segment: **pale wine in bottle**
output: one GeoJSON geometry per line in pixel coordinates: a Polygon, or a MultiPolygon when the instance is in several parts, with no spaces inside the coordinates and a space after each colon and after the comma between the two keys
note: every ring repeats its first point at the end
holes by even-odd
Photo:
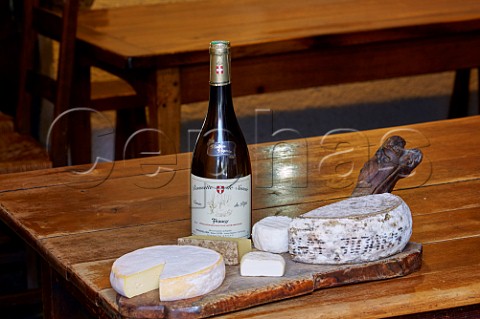
{"type": "Polygon", "coordinates": [[[251,211],[252,207],[251,196],[252,179],[251,174],[251,165],[247,146],[236,117],[234,110],[231,90],[230,75],[230,45],[228,41],[215,41],[210,44],[210,91],[208,111],[194,148],[191,169],[191,199],[192,231],[193,235],[205,235],[240,238],[249,238],[251,227],[251,211]]]}

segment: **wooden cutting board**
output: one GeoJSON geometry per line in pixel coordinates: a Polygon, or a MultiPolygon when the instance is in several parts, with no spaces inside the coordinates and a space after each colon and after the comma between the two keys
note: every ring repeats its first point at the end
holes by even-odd
{"type": "Polygon", "coordinates": [[[282,277],[240,277],[239,266],[227,266],[227,272],[225,280],[219,288],[206,295],[189,299],[170,302],[160,302],[158,289],[132,298],[128,298],[118,295],[117,300],[120,312],[124,317],[141,318],[202,318],[243,309],[267,303],[310,293],[315,290],[344,285],[404,276],[420,269],[422,261],[422,244],[410,242],[401,253],[375,262],[347,265],[316,265],[293,262],[288,254],[283,254],[286,261],[286,274],[282,277]]]}

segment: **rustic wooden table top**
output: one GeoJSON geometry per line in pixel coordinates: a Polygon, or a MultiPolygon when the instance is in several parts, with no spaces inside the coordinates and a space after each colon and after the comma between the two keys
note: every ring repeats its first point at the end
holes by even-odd
{"type": "Polygon", "coordinates": [[[182,65],[208,61],[208,42],[217,39],[231,40],[235,58],[304,50],[316,46],[337,46],[376,41],[421,37],[430,35],[472,31],[480,29],[480,3],[475,0],[463,0],[460,6],[456,0],[428,1],[402,0],[349,0],[345,1],[315,0],[301,0],[297,1],[281,0],[260,1],[252,0],[222,0],[218,1],[195,1],[84,11],[79,16],[78,38],[92,46],[96,58],[124,68],[182,65]]]}
{"type": "MultiPolygon", "coordinates": [[[[398,182],[394,193],[402,197],[411,208],[414,224],[412,240],[423,244],[423,265],[419,271],[404,277],[323,290],[301,297],[273,303],[225,315],[229,318],[273,317],[374,318],[430,311],[480,303],[480,170],[480,116],[467,118],[319,137],[250,146],[254,178],[254,222],[268,215],[278,214],[294,216],[330,202],[350,196],[361,166],[375,151],[387,135],[400,135],[407,139],[407,148],[418,147],[424,152],[424,159],[413,175],[398,182]]],[[[56,272],[71,285],[84,302],[106,314],[116,312],[116,295],[110,286],[108,277],[112,262],[121,255],[138,248],[160,244],[175,244],[177,237],[190,235],[189,188],[189,153],[103,164],[87,173],[88,166],[61,168],[0,176],[0,218],[23,237],[56,272]]]]}

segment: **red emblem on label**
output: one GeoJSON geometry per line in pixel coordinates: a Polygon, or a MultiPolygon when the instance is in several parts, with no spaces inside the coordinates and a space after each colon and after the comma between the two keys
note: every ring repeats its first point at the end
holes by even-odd
{"type": "Polygon", "coordinates": [[[221,74],[225,73],[223,71],[223,65],[217,65],[216,68],[216,74],[221,74]]]}
{"type": "Polygon", "coordinates": [[[221,194],[225,193],[224,192],[225,187],[223,186],[217,186],[216,189],[217,193],[221,194]]]}

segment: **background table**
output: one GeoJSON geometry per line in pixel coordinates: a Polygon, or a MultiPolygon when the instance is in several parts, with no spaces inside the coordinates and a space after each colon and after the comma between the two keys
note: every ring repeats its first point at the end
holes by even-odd
{"type": "MultiPolygon", "coordinates": [[[[196,1],[85,11],[80,13],[78,32],[78,52],[87,67],[75,78],[81,82],[89,82],[88,66],[94,65],[126,79],[146,101],[149,107],[150,126],[162,130],[165,135],[161,144],[163,154],[176,152],[180,143],[180,104],[208,100],[209,41],[220,39],[230,40],[232,44],[232,74],[233,92],[236,96],[316,86],[473,68],[480,66],[480,3],[475,0],[465,0],[460,4],[455,0],[349,0],[345,1],[309,0],[290,1],[286,0],[244,1],[222,0],[218,1],[196,1]]],[[[465,115],[469,103],[462,106],[456,103],[453,110],[465,115]]],[[[462,71],[460,78],[468,77],[468,72],[462,71]]]]}
{"type": "MultiPolygon", "coordinates": [[[[405,200],[412,210],[414,226],[412,240],[424,244],[423,265],[419,272],[400,278],[321,290],[305,296],[265,305],[225,315],[226,318],[316,318],[378,318],[455,308],[473,313],[480,310],[480,200],[480,133],[480,116],[453,120],[304,139],[250,146],[255,188],[253,193],[254,221],[272,214],[295,216],[322,205],[347,197],[352,191],[361,166],[376,150],[386,135],[395,134],[403,136],[407,141],[407,147],[421,147],[425,157],[413,176],[400,181],[394,192],[405,200]]],[[[87,174],[74,173],[88,170],[89,166],[71,167],[0,176],[0,217],[37,251],[43,261],[43,285],[47,318],[73,318],[80,315],[82,307],[99,317],[116,317],[116,293],[111,289],[108,278],[111,265],[116,258],[134,249],[157,244],[174,244],[177,238],[190,234],[189,187],[190,153],[103,164],[87,174]],[[146,176],[160,169],[156,176],[146,176]]]]}

